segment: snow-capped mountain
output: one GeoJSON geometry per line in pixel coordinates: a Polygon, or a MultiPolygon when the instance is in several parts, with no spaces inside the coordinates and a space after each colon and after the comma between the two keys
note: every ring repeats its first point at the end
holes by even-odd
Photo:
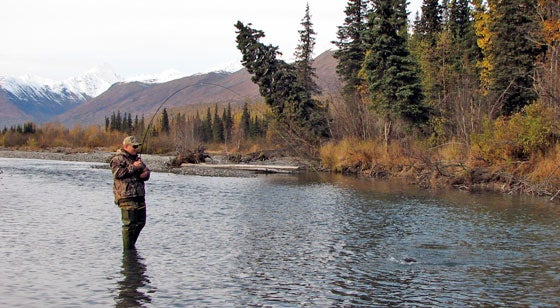
{"type": "Polygon", "coordinates": [[[111,66],[107,64],[103,64],[95,67],[76,77],[63,81],[67,88],[76,93],[83,93],[91,97],[95,97],[104,92],[114,83],[123,81],[123,78],[116,73],[111,66]]]}
{"type": "Polygon", "coordinates": [[[131,77],[125,79],[126,82],[132,82],[137,81],[145,83],[164,83],[173,80],[179,79],[187,76],[187,75],[177,70],[172,69],[168,69],[158,74],[144,74],[138,75],[131,77]]]}
{"type": "Polygon", "coordinates": [[[104,92],[113,84],[124,79],[115,73],[110,66],[105,64],[91,69],[79,76],[60,81],[29,75],[17,77],[0,77],[0,105],[5,110],[0,116],[0,125],[11,125],[25,121],[45,122],[53,117],[77,106],[91,98],[95,97],[104,92]]]}
{"type": "Polygon", "coordinates": [[[210,67],[205,73],[212,72],[225,72],[232,73],[238,71],[243,68],[243,67],[240,61],[236,59],[237,60],[231,60],[215,66],[210,67]]]}
{"type": "Polygon", "coordinates": [[[18,77],[0,77],[0,87],[21,99],[25,99],[25,96],[31,95],[37,97],[51,97],[54,93],[55,97],[63,93],[62,97],[72,94],[80,98],[85,99],[96,96],[104,92],[113,84],[124,79],[116,74],[109,65],[104,64],[93,68],[78,76],[61,81],[58,81],[37,76],[26,75],[18,77]]]}

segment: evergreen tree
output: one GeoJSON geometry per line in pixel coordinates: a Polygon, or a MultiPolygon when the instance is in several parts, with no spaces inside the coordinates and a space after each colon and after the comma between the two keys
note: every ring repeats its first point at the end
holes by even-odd
{"type": "Polygon", "coordinates": [[[125,112],[124,114],[123,112],[121,127],[121,131],[124,132],[128,132],[128,128],[127,124],[128,126],[127,115],[129,115],[125,112]]]}
{"type": "Polygon", "coordinates": [[[313,94],[320,94],[321,92],[319,87],[315,81],[317,77],[313,63],[313,51],[315,44],[315,36],[316,34],[312,26],[309,4],[307,2],[305,14],[301,22],[303,29],[298,31],[300,35],[299,43],[295,50],[294,57],[295,55],[295,66],[299,75],[298,78],[303,84],[303,88],[307,91],[313,94]]]}
{"type": "Polygon", "coordinates": [[[105,117],[105,131],[107,131],[107,133],[110,129],[110,119],[107,117],[105,117]]]}
{"type": "Polygon", "coordinates": [[[139,131],[140,126],[138,125],[140,125],[138,115],[135,115],[134,123],[133,125],[133,129],[135,132],[135,134],[137,134],[141,131],[139,131]]]}
{"type": "Polygon", "coordinates": [[[252,119],[250,127],[250,136],[254,138],[259,136],[260,128],[260,124],[257,116],[256,116],[252,119]]]}
{"type": "Polygon", "coordinates": [[[230,140],[232,136],[233,122],[233,118],[231,110],[231,106],[228,102],[228,106],[226,110],[225,108],[223,114],[222,118],[224,127],[224,140],[228,141],[230,140]]]}
{"type": "Polygon", "coordinates": [[[202,139],[204,142],[208,142],[212,140],[213,135],[212,124],[212,117],[210,107],[208,107],[206,117],[203,121],[202,124],[202,139]]]}
{"type": "Polygon", "coordinates": [[[116,115],[114,111],[111,116],[110,125],[110,131],[115,131],[117,129],[116,126],[116,115]]]}
{"type": "Polygon", "coordinates": [[[145,126],[145,119],[143,113],[142,115],[142,119],[141,117],[140,123],[139,125],[140,129],[139,131],[143,134],[145,134],[146,127],[145,126]]]}
{"type": "Polygon", "coordinates": [[[127,132],[130,134],[132,134],[133,129],[133,125],[131,113],[128,113],[127,122],[127,132]]]}
{"type": "Polygon", "coordinates": [[[428,110],[422,103],[423,97],[415,63],[411,59],[406,43],[406,31],[407,25],[406,2],[402,0],[374,0],[374,8],[369,20],[369,37],[371,41],[370,49],[366,56],[363,69],[366,76],[373,105],[383,113],[387,112],[390,117],[395,116],[403,119],[413,124],[422,124],[428,120],[428,110]]]}
{"type": "Polygon", "coordinates": [[[536,100],[537,96],[533,84],[536,58],[542,51],[531,38],[529,34],[538,32],[538,17],[536,13],[536,4],[534,0],[494,0],[495,11],[490,14],[489,30],[491,35],[491,41],[490,50],[493,69],[490,73],[491,89],[492,98],[503,105],[502,114],[509,115],[520,110],[526,105],[536,100]]]}
{"type": "Polygon", "coordinates": [[[334,53],[334,57],[338,59],[337,72],[344,83],[344,90],[346,94],[352,94],[356,92],[358,87],[363,83],[363,79],[358,75],[365,58],[367,47],[364,40],[364,33],[367,26],[367,21],[368,11],[367,4],[370,0],[349,0],[345,12],[346,15],[344,25],[338,27],[337,36],[338,41],[332,42],[339,48],[334,53]]]}
{"type": "Polygon", "coordinates": [[[23,125],[23,131],[21,131],[25,134],[34,134],[36,131],[35,124],[32,122],[25,122],[23,125]]]}
{"type": "Polygon", "coordinates": [[[203,121],[201,120],[199,112],[197,111],[196,115],[192,120],[193,124],[192,129],[192,134],[191,136],[193,140],[197,140],[202,141],[204,140],[204,136],[203,121]]]}
{"type": "Polygon", "coordinates": [[[117,112],[115,123],[115,130],[118,131],[122,131],[122,117],[119,109],[117,112]]]}
{"type": "Polygon", "coordinates": [[[309,91],[302,86],[303,82],[298,78],[297,69],[283,61],[276,59],[278,52],[278,47],[263,44],[259,41],[264,36],[264,32],[253,29],[239,22],[235,25],[237,29],[237,46],[243,56],[242,63],[249,73],[253,75],[251,80],[259,86],[259,90],[265,101],[271,108],[277,120],[285,125],[290,132],[309,142],[316,143],[320,138],[330,136],[327,119],[327,109],[314,99],[309,91]]]}
{"type": "Polygon", "coordinates": [[[162,113],[160,127],[161,125],[161,132],[163,132],[165,134],[169,134],[170,130],[170,127],[169,116],[167,112],[166,108],[164,108],[162,113]]]}
{"type": "Polygon", "coordinates": [[[243,107],[240,124],[241,130],[242,131],[245,138],[249,138],[250,137],[251,117],[248,107],[248,103],[245,103],[243,107]]]}
{"type": "Polygon", "coordinates": [[[422,14],[419,23],[416,25],[415,34],[419,34],[422,40],[428,42],[430,46],[435,46],[437,38],[442,28],[442,10],[437,0],[424,0],[421,8],[422,14]]]}
{"type": "Polygon", "coordinates": [[[212,140],[217,143],[225,141],[224,140],[224,126],[223,122],[218,113],[218,107],[216,104],[214,114],[212,125],[212,140]]]}
{"type": "Polygon", "coordinates": [[[367,36],[367,20],[370,10],[368,4],[371,1],[361,0],[349,0],[345,12],[346,16],[343,25],[338,27],[337,35],[338,41],[332,42],[339,48],[334,52],[334,56],[338,61],[336,70],[343,84],[343,89],[342,91],[344,108],[341,112],[342,116],[351,121],[350,125],[343,123],[345,127],[344,132],[353,138],[357,137],[362,139],[366,139],[371,127],[369,127],[371,113],[364,101],[367,96],[367,83],[364,77],[360,72],[363,64],[368,47],[367,36]]]}

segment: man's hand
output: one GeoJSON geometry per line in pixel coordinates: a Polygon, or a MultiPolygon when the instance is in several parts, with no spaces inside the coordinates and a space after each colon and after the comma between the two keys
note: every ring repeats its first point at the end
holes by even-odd
{"type": "Polygon", "coordinates": [[[149,170],[147,168],[140,174],[140,178],[143,179],[147,178],[149,174],[149,170]]]}
{"type": "Polygon", "coordinates": [[[138,170],[143,169],[144,167],[144,165],[142,161],[140,160],[142,159],[139,159],[133,163],[133,167],[138,170]]]}

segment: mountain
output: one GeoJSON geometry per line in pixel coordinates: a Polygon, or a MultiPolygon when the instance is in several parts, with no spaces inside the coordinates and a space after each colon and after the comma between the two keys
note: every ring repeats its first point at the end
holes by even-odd
{"type": "Polygon", "coordinates": [[[39,77],[26,75],[21,77],[0,77],[0,106],[2,110],[0,121],[0,126],[9,126],[28,121],[39,123],[50,121],[56,116],[74,108],[92,98],[104,92],[115,82],[122,80],[108,65],[102,65],[94,68],[76,77],[61,81],[56,81],[39,77]]]}
{"type": "MultiPolygon", "coordinates": [[[[170,108],[200,104],[228,102],[234,104],[262,100],[258,88],[251,80],[251,76],[244,68],[234,72],[218,71],[184,77],[180,72],[170,70],[157,75],[144,75],[125,80],[114,73],[109,66],[105,65],[93,69],[78,77],[57,83],[49,80],[32,80],[32,78],[0,78],[0,127],[31,121],[38,123],[55,121],[71,127],[78,123],[82,125],[103,124],[105,118],[118,111],[149,116],[156,112],[159,106],[166,100],[165,107],[170,108]]],[[[318,78],[317,82],[325,95],[337,93],[341,87],[336,72],[336,62],[331,51],[326,51],[313,60],[318,78]]]]}
{"type": "MultiPolygon", "coordinates": [[[[68,126],[72,126],[78,123],[85,125],[96,124],[101,125],[105,118],[118,111],[147,116],[154,114],[161,104],[167,99],[164,106],[168,108],[181,107],[198,104],[223,103],[241,104],[248,101],[262,100],[258,88],[251,80],[251,76],[244,68],[234,72],[220,71],[194,75],[162,83],[130,82],[122,82],[114,84],[104,93],[57,117],[56,120],[68,126]]],[[[333,52],[329,50],[316,57],[313,63],[318,77],[317,82],[324,95],[338,93],[341,88],[341,84],[336,73],[336,60],[333,56],[333,52]]]]}
{"type": "Polygon", "coordinates": [[[102,124],[105,118],[118,111],[147,116],[156,112],[159,106],[167,99],[164,107],[168,108],[179,107],[196,104],[229,102],[238,103],[248,100],[254,100],[259,98],[258,87],[251,82],[249,74],[244,69],[234,73],[222,72],[214,72],[190,76],[164,83],[123,82],[112,85],[106,92],[63,114],[55,119],[70,127],[76,123],[85,124],[102,124]],[[175,96],[168,97],[179,90],[175,96]]]}

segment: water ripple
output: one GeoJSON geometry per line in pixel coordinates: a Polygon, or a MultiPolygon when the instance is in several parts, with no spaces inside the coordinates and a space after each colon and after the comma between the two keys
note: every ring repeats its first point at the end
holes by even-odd
{"type": "Polygon", "coordinates": [[[213,178],[154,173],[147,185],[148,221],[133,255],[121,252],[119,212],[112,200],[112,184],[109,170],[89,168],[91,164],[13,159],[0,159],[0,242],[0,294],[0,306],[226,306],[409,306],[422,307],[447,306],[560,306],[560,214],[557,207],[530,199],[449,192],[436,194],[404,186],[345,178],[314,178],[290,176],[266,176],[251,178],[213,178]]]}

